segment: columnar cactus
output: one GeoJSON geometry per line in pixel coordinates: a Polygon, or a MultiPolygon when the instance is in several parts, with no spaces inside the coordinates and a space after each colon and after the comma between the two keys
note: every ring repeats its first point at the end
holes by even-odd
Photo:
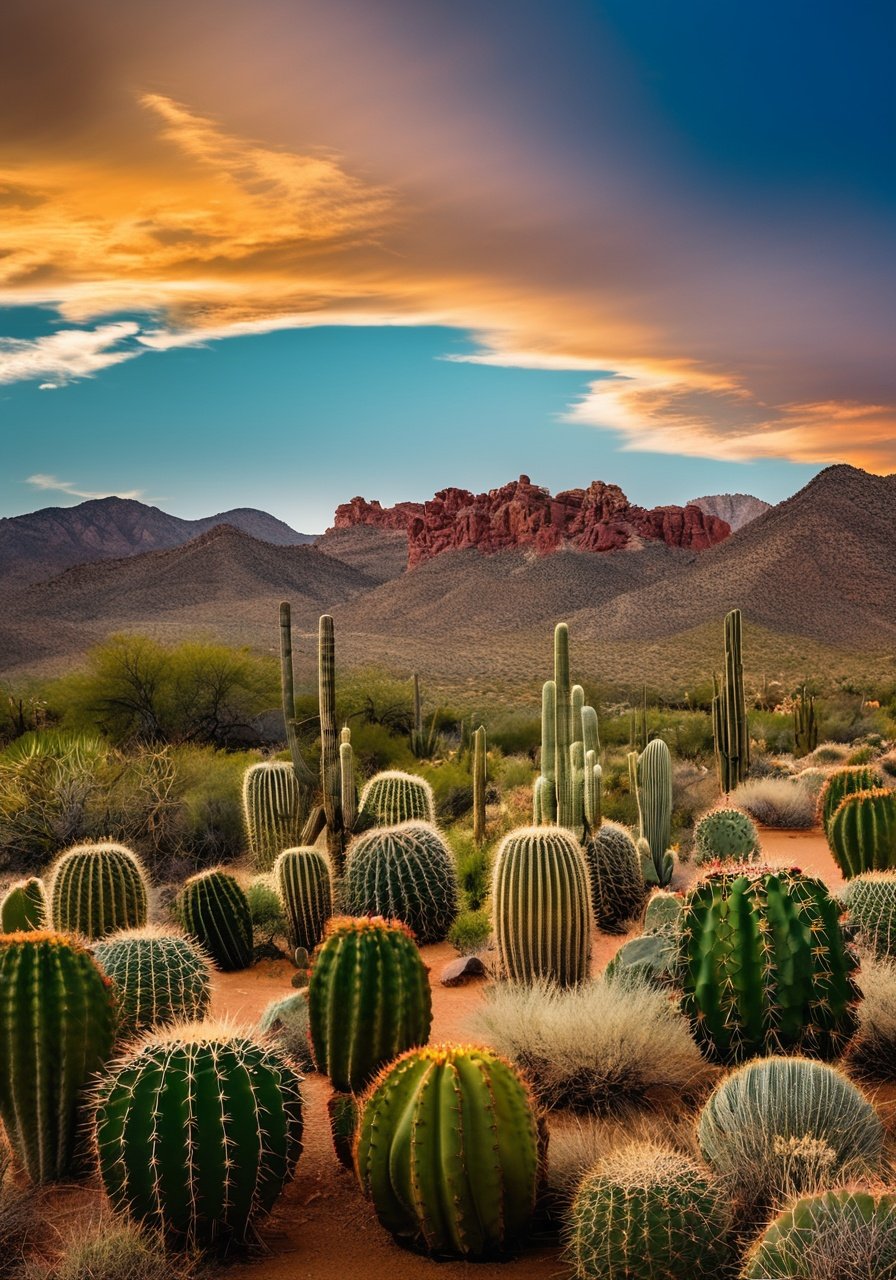
{"type": "Polygon", "coordinates": [[[0,905],[0,933],[12,933],[44,928],[47,922],[47,904],[42,881],[35,876],[19,881],[11,886],[0,905]]]}
{"type": "Polygon", "coordinates": [[[362,792],[359,807],[361,818],[374,826],[394,826],[404,822],[413,821],[433,824],[435,820],[435,806],[432,788],[424,778],[396,770],[377,773],[367,782],[362,792]]]}
{"type": "Polygon", "coordinates": [[[322,802],[326,820],[328,850],[332,864],[337,873],[342,871],[344,849],[347,834],[342,807],[342,783],[336,711],[335,658],[335,631],[333,618],[329,615],[322,615],[319,620],[318,665],[319,703],[321,746],[321,774],[322,802]]]}
{"type": "Polygon", "coordinates": [[[724,624],[725,646],[725,672],[723,680],[713,676],[712,720],[717,764],[721,790],[726,796],[746,777],[750,763],[750,742],[745,700],[742,655],[742,618],[740,610],[734,609],[726,615],[724,624]]]}
{"type": "Polygon", "coordinates": [[[649,845],[650,860],[644,868],[645,876],[650,882],[665,886],[670,882],[674,867],[673,858],[670,852],[672,807],[672,761],[668,746],[661,738],[655,738],[649,742],[642,753],[635,758],[632,752],[629,757],[630,775],[638,806],[640,835],[649,845]]]}
{"type": "Polygon", "coordinates": [[[269,871],[282,849],[295,845],[299,838],[302,825],[302,802],[300,790],[292,764],[281,761],[266,761],[249,766],[243,776],[242,804],[250,853],[256,867],[263,871],[269,871]]]}
{"type": "Polygon", "coordinates": [[[473,735],[472,781],[473,785],[473,835],[475,843],[480,846],[484,843],[486,831],[486,794],[488,778],[486,732],[484,726],[480,725],[473,735]]]}
{"type": "Polygon", "coordinates": [[[896,957],[896,871],[867,873],[858,876],[848,882],[841,897],[847,909],[849,923],[857,930],[859,943],[880,958],[896,957]]]}
{"type": "Polygon", "coordinates": [[[840,923],[840,908],[822,881],[794,870],[746,868],[742,871],[713,871],[685,898],[678,937],[678,976],[683,993],[682,1002],[700,1046],[720,1062],[735,1062],[757,1054],[798,1049],[817,1057],[837,1057],[855,1031],[859,993],[853,976],[859,962],[845,939],[840,923]]]}
{"type": "Polygon", "coordinates": [[[695,861],[699,863],[716,860],[721,861],[750,862],[758,859],[760,852],[759,834],[755,823],[749,815],[734,807],[720,807],[706,813],[697,822],[694,829],[695,861]]]}
{"type": "Polygon", "coordinates": [[[200,873],[185,881],[178,899],[180,917],[186,933],[196,940],[220,970],[231,971],[249,967],[253,958],[253,939],[251,913],[245,894],[233,876],[219,868],[200,873]]]}
{"type": "Polygon", "coordinates": [[[506,836],[496,854],[493,880],[492,904],[499,959],[506,976],[515,981],[529,982],[544,978],[566,987],[586,980],[589,973],[592,923],[588,869],[581,848],[569,833],[560,829],[534,827],[517,829],[506,836]]]}
{"type": "Polygon", "coordinates": [[[82,1090],[94,1072],[100,1069],[111,1052],[116,1032],[117,1010],[114,990],[84,946],[74,938],[41,930],[0,936],[0,1117],[18,1159],[34,1183],[44,1183],[61,1177],[73,1171],[77,1148],[79,1102],[82,1090]]]}
{"type": "Polygon", "coordinates": [[[113,982],[120,998],[120,1030],[128,1034],[143,1032],[178,1020],[195,1021],[205,1016],[211,997],[210,964],[198,947],[184,936],[169,929],[149,925],[143,929],[118,933],[94,945],[93,954],[104,972],[113,982]]]}
{"type": "Polygon", "coordinates": [[[307,799],[315,782],[314,775],[301,753],[296,726],[294,686],[294,673],[292,653],[291,610],[289,603],[284,601],[279,606],[280,659],[282,704],[286,736],[296,780],[302,792],[301,808],[303,817],[308,806],[307,799]]]}
{"type": "Polygon", "coordinates": [[[346,726],[341,729],[339,751],[340,773],[340,792],[343,821],[346,831],[351,831],[355,826],[358,815],[358,793],[355,775],[355,765],[350,728],[346,726]]]}
{"type": "Polygon", "coordinates": [[[533,796],[533,820],[536,825],[560,825],[580,836],[586,825],[592,829],[600,823],[599,769],[598,756],[600,748],[596,710],[585,704],[583,690],[580,685],[571,686],[569,671],[569,637],[567,623],[558,623],[554,635],[554,679],[545,683],[542,692],[541,774],[536,781],[533,796]],[[589,819],[586,804],[592,815],[589,819]]]}
{"type": "Polygon", "coordinates": [[[435,1256],[475,1260],[500,1256],[516,1248],[528,1233],[534,1210],[540,1163],[537,1117],[528,1089],[511,1066],[489,1050],[469,1047],[440,1046],[410,1051],[386,1068],[364,1098],[355,1155],[357,1174],[363,1191],[372,1201],[381,1224],[399,1241],[435,1256]]]}
{"type": "Polygon", "coordinates": [[[99,1086],[95,1117],[95,1139],[101,1178],[114,1210],[163,1233],[174,1245],[207,1245],[226,1238],[245,1239],[253,1218],[269,1211],[292,1175],[302,1149],[301,1079],[281,1051],[210,1023],[174,1027],[167,1033],[149,1037],[115,1065],[99,1086]]]}
{"type": "Polygon", "coordinates": [[[869,766],[847,766],[830,773],[820,791],[818,803],[818,813],[821,824],[826,833],[830,822],[845,797],[851,794],[875,789],[882,786],[883,779],[877,770],[869,766]]]}
{"type": "Polygon", "coordinates": [[[357,837],[349,847],[343,884],[343,906],[353,916],[373,915],[400,920],[408,926],[421,944],[444,940],[457,913],[459,892],[455,863],[450,849],[437,828],[423,822],[411,821],[394,826],[374,828],[357,837]]]}
{"type": "Polygon", "coordinates": [[[846,1189],[826,1192],[799,1200],[780,1213],[768,1226],[749,1252],[741,1274],[741,1280],[801,1280],[805,1277],[823,1276],[827,1280],[896,1280],[896,1194],[846,1189]]]}
{"type": "Polygon", "coordinates": [[[274,881],[289,920],[291,945],[295,948],[303,948],[310,953],[323,937],[325,924],[332,914],[332,889],[328,862],[324,854],[312,847],[298,847],[282,851],[274,866],[274,881]]]}
{"type": "Polygon", "coordinates": [[[896,792],[880,788],[855,792],[845,796],[829,821],[827,831],[830,848],[842,874],[847,879],[866,872],[896,870],[896,792]]]}
{"type": "Polygon", "coordinates": [[[147,887],[145,873],[136,855],[124,846],[112,843],[77,845],[60,856],[53,868],[49,890],[51,916],[54,929],[81,934],[90,940],[97,940],[114,931],[141,927],[147,920],[147,887]]]}
{"type": "Polygon", "coordinates": [[[372,918],[336,918],[328,924],[326,937],[315,953],[308,990],[310,1032],[317,1068],[329,1076],[335,1090],[354,1093],[365,1087],[384,1064],[406,1049],[427,1043],[432,1015],[428,972],[408,930],[398,922],[372,918]]]}
{"type": "Polygon", "coordinates": [[[732,1216],[722,1190],[694,1160],[672,1149],[646,1142],[622,1146],[603,1159],[582,1181],[572,1205],[570,1231],[570,1255],[576,1280],[680,1280],[684,1276],[709,1279],[725,1272],[732,1256],[731,1236],[732,1216]]]}
{"type": "Polygon", "coordinates": [[[585,839],[583,850],[590,877],[592,910],[597,928],[609,933],[624,933],[630,921],[639,915],[642,909],[645,895],[645,885],[635,845],[627,829],[616,823],[604,822],[585,839]]]}
{"type": "Polygon", "coordinates": [[[793,708],[794,758],[800,758],[812,753],[818,745],[818,724],[815,709],[815,697],[809,694],[804,685],[798,697],[794,699],[793,708]]]}

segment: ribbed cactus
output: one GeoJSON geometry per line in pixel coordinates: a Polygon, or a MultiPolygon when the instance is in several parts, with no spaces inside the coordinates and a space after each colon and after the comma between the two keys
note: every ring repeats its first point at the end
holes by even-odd
{"type": "Polygon", "coordinates": [[[77,845],[60,856],[53,869],[49,888],[50,910],[54,929],[81,934],[90,940],[96,940],[118,930],[142,927],[147,919],[147,886],[144,871],[136,855],[124,846],[112,843],[77,845]]]}
{"type": "Polygon", "coordinates": [[[755,823],[749,815],[734,807],[719,807],[703,815],[695,825],[694,832],[695,862],[700,863],[717,860],[722,861],[748,862],[758,860],[760,853],[759,833],[755,823]]]}
{"type": "Polygon", "coordinates": [[[830,774],[821,789],[818,802],[818,812],[820,821],[826,833],[831,820],[845,797],[854,793],[876,789],[882,786],[883,780],[879,772],[870,766],[848,766],[836,770],[830,774]]]}
{"type": "Polygon", "coordinates": [[[858,876],[848,882],[841,896],[847,910],[849,924],[857,930],[859,944],[880,958],[896,957],[896,872],[872,872],[858,876]]]}
{"type": "Polygon", "coordinates": [[[337,874],[341,873],[347,832],[342,809],[342,777],[340,765],[340,745],[337,728],[335,666],[335,631],[333,618],[329,615],[322,615],[319,620],[318,659],[319,712],[320,720],[321,750],[320,766],[323,809],[326,817],[327,843],[332,866],[337,874]]]}
{"type": "Polygon", "coordinates": [[[178,899],[180,917],[186,933],[196,940],[220,970],[231,971],[246,968],[253,962],[253,939],[251,915],[245,894],[233,876],[219,868],[200,873],[185,881],[178,899]]]}
{"type": "Polygon", "coordinates": [[[341,729],[339,751],[340,775],[340,795],[344,828],[348,833],[354,828],[358,815],[358,792],[356,783],[354,754],[351,742],[351,730],[346,726],[341,729]]]}
{"type": "Polygon", "coordinates": [[[343,883],[343,906],[353,916],[373,915],[400,920],[408,926],[421,944],[441,941],[445,938],[458,910],[459,891],[455,862],[449,847],[438,830],[427,823],[412,821],[395,826],[374,828],[357,837],[349,847],[343,883]]]}
{"type": "Polygon", "coordinates": [[[649,742],[640,756],[629,753],[630,778],[638,807],[640,836],[649,845],[650,859],[642,868],[648,882],[664,886],[670,882],[674,868],[674,860],[670,852],[672,807],[672,761],[668,746],[661,738],[655,738],[649,742]]]}
{"type": "Polygon", "coordinates": [[[325,925],[333,912],[331,879],[328,862],[324,854],[313,847],[298,847],[282,851],[274,866],[274,881],[289,920],[291,945],[295,948],[301,947],[311,952],[323,936],[325,925]]]}
{"type": "Polygon", "coordinates": [[[114,984],[120,998],[120,1030],[128,1034],[146,1031],[179,1020],[191,1021],[203,1018],[208,1008],[211,996],[210,965],[196,944],[170,929],[148,926],[140,930],[121,932],[95,944],[92,951],[103,971],[114,984]]]}
{"type": "Polygon", "coordinates": [[[600,824],[600,768],[597,762],[600,748],[596,710],[585,704],[582,686],[570,686],[569,637],[567,623],[558,623],[554,635],[554,679],[545,683],[542,692],[541,772],[535,784],[533,795],[533,820],[536,825],[560,825],[580,836],[587,825],[591,830],[600,824]]]}
{"type": "Polygon", "coordinates": [[[725,672],[723,680],[713,677],[712,719],[716,757],[721,790],[726,796],[746,777],[750,763],[750,741],[745,699],[742,654],[742,618],[740,610],[734,609],[726,615],[724,625],[725,653],[725,672]]]}
{"type": "Polygon", "coordinates": [[[428,972],[408,930],[398,922],[372,918],[336,918],[328,925],[326,937],[315,953],[308,990],[310,1032],[317,1068],[329,1076],[335,1090],[354,1093],[365,1087],[384,1064],[408,1048],[427,1043],[432,1015],[428,972]]]}
{"type": "Polygon", "coordinates": [[[807,688],[803,686],[798,697],[794,699],[793,712],[794,757],[800,758],[812,753],[818,745],[818,724],[815,709],[815,698],[807,692],[807,688]]]}
{"type": "Polygon", "coordinates": [[[896,1194],[847,1189],[832,1191],[798,1200],[772,1220],[750,1251],[740,1274],[742,1280],[867,1280],[896,1280],[896,1194]]]}
{"type": "Polygon", "coordinates": [[[294,673],[292,653],[291,608],[288,602],[280,603],[279,613],[280,656],[282,705],[286,735],[296,780],[302,791],[301,809],[303,817],[308,806],[307,798],[315,782],[314,775],[302,755],[296,728],[294,685],[294,673]]]}
{"type": "Polygon", "coordinates": [[[473,838],[478,847],[485,842],[486,828],[486,795],[488,776],[486,730],[481,724],[473,734],[472,778],[473,788],[473,838]]]}
{"type": "Polygon", "coordinates": [[[498,848],[494,867],[492,901],[495,934],[501,967],[510,980],[526,982],[544,978],[566,987],[586,980],[589,973],[592,923],[589,876],[582,849],[567,831],[542,827],[520,828],[508,834],[498,848]]]}
{"type": "Polygon", "coordinates": [[[7,933],[20,932],[44,928],[47,922],[47,904],[42,881],[35,876],[19,881],[11,886],[0,904],[0,932],[7,933]]]}
{"type": "Polygon", "coordinates": [[[10,1143],[32,1181],[41,1183],[57,1179],[73,1170],[77,1147],[79,1109],[82,1091],[94,1072],[100,1069],[112,1050],[118,1021],[115,992],[88,951],[74,938],[38,930],[0,936],[0,1114],[10,1143]]]}
{"type": "Polygon", "coordinates": [[[431,824],[435,822],[435,806],[432,788],[424,778],[396,770],[377,773],[367,782],[361,794],[359,809],[361,817],[371,825],[382,826],[394,826],[404,822],[415,821],[431,824]]]}
{"type": "Polygon", "coordinates": [[[202,1023],[175,1027],[136,1046],[131,1055],[117,1062],[99,1086],[95,1117],[95,1139],[101,1178],[114,1210],[163,1233],[174,1245],[207,1245],[222,1239],[244,1239],[254,1218],[269,1211],[292,1175],[302,1149],[302,1104],[299,1077],[282,1051],[212,1024],[202,1023]]]}
{"type": "Polygon", "coordinates": [[[583,850],[590,877],[592,910],[597,928],[609,933],[624,933],[630,921],[641,914],[646,890],[634,842],[626,828],[616,823],[604,822],[585,839],[583,850]]]}
{"type": "Polygon", "coordinates": [[[519,1246],[528,1233],[534,1210],[540,1165],[538,1122],[528,1089],[511,1066],[489,1050],[470,1047],[440,1046],[410,1051],[386,1068],[364,1099],[355,1155],[357,1173],[362,1189],[372,1201],[380,1222],[398,1241],[435,1256],[476,1260],[503,1255],[519,1246]]]}
{"type": "Polygon", "coordinates": [[[896,869],[896,792],[880,788],[855,792],[845,796],[829,821],[827,831],[829,844],[834,858],[843,876],[847,879],[863,873],[896,869]]]}
{"type": "Polygon", "coordinates": [[[648,1142],[625,1145],[602,1159],[580,1184],[571,1209],[569,1254],[576,1280],[680,1280],[684,1277],[709,1278],[725,1272],[732,1256],[731,1233],[732,1217],[723,1193],[710,1176],[688,1156],[657,1144],[648,1142]]]}
{"type": "Polygon", "coordinates": [[[720,1062],[735,1062],[757,1054],[798,1049],[817,1057],[837,1057],[855,1031],[859,993],[853,976],[859,962],[845,939],[839,918],[841,909],[821,880],[788,869],[746,869],[712,872],[690,892],[684,904],[678,936],[678,976],[683,993],[682,1002],[700,1046],[720,1062]]]}
{"type": "Polygon", "coordinates": [[[280,761],[268,761],[251,765],[244,773],[242,795],[243,811],[250,854],[257,869],[264,871],[270,870],[279,853],[285,848],[295,845],[300,837],[302,826],[302,802],[300,790],[292,764],[280,761]]]}

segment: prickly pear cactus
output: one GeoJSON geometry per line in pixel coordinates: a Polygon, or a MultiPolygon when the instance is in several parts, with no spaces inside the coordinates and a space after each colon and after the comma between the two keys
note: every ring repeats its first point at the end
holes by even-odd
{"type": "Polygon", "coordinates": [[[896,871],[890,872],[873,872],[860,875],[849,881],[842,892],[842,900],[845,904],[850,925],[857,929],[860,944],[879,958],[896,957],[896,871]]]}
{"type": "Polygon", "coordinates": [[[518,1247],[528,1233],[534,1209],[540,1162],[538,1123],[529,1090],[512,1067],[488,1049],[447,1045],[410,1051],[385,1068],[363,1101],[355,1154],[356,1170],[363,1191],[371,1199],[380,1222],[401,1243],[438,1257],[474,1260],[501,1256],[518,1247]]]}
{"type": "Polygon", "coordinates": [[[637,982],[660,987],[668,986],[673,981],[675,960],[675,940],[666,933],[658,932],[639,936],[626,941],[608,963],[604,972],[605,979],[610,982],[637,982]]]}
{"type": "Polygon", "coordinates": [[[680,924],[683,901],[679,894],[657,889],[649,899],[644,919],[644,933],[674,935],[680,924]]]}
{"type": "Polygon", "coordinates": [[[694,834],[695,862],[699,864],[716,860],[724,862],[755,862],[760,856],[760,845],[758,829],[750,816],[742,811],[732,807],[716,808],[703,815],[695,825],[694,834]]]}
{"type": "Polygon", "coordinates": [[[359,801],[359,813],[363,823],[379,826],[392,826],[411,821],[434,824],[436,817],[432,787],[423,777],[395,770],[381,772],[373,776],[364,787],[359,801]]]}
{"type": "Polygon", "coordinates": [[[219,868],[200,873],[185,882],[178,899],[178,909],[185,932],[203,948],[216,966],[225,972],[247,968],[253,960],[253,938],[251,914],[245,894],[233,876],[219,868]]]}
{"type": "Polygon", "coordinates": [[[114,983],[120,999],[120,1030],[131,1035],[178,1020],[193,1021],[205,1016],[211,997],[210,963],[195,944],[175,931],[155,926],[148,926],[143,929],[118,933],[94,945],[93,953],[103,971],[114,983]]]}
{"type": "Polygon", "coordinates": [[[827,831],[830,848],[842,874],[847,879],[870,871],[884,871],[896,869],[896,792],[881,788],[855,792],[845,796],[829,821],[827,831]]]}
{"type": "Polygon", "coordinates": [[[357,837],[348,848],[343,886],[343,904],[347,913],[354,916],[374,915],[403,921],[422,945],[445,939],[457,913],[459,892],[455,862],[449,846],[436,828],[424,822],[412,821],[391,827],[376,827],[357,837]]]}
{"type": "Polygon", "coordinates": [[[47,905],[42,881],[35,876],[19,881],[11,886],[0,905],[0,932],[7,933],[20,932],[44,928],[47,922],[47,905]]]}
{"type": "Polygon", "coordinates": [[[313,847],[297,847],[284,850],[277,859],[274,868],[274,880],[289,920],[291,944],[294,948],[303,947],[310,953],[322,938],[326,922],[333,913],[332,892],[329,864],[325,855],[313,847]]]}
{"type": "Polygon", "coordinates": [[[250,854],[257,869],[263,871],[270,870],[281,851],[296,844],[299,838],[302,816],[302,799],[293,764],[282,761],[264,761],[249,766],[243,775],[242,805],[250,854]]]}
{"type": "Polygon", "coordinates": [[[147,918],[147,887],[145,873],[136,855],[124,846],[112,843],[77,845],[61,855],[53,868],[49,889],[51,916],[54,929],[80,934],[93,942],[117,930],[143,927],[147,918]]]}
{"type": "Polygon", "coordinates": [[[778,1215],[768,1226],[749,1252],[740,1280],[802,1280],[822,1275],[826,1280],[896,1280],[896,1195],[858,1190],[837,1190],[801,1199],[778,1215]]]}
{"type": "Polygon", "coordinates": [[[607,933],[624,933],[630,921],[641,914],[646,890],[634,841],[626,828],[616,823],[604,822],[583,842],[583,851],[590,875],[591,897],[594,919],[597,928],[607,933]]]}

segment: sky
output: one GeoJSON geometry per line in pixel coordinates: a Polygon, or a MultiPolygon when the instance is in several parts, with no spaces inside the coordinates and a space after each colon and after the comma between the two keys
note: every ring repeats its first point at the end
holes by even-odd
{"type": "Polygon", "coordinates": [[[486,490],[524,473],[555,490],[606,479],[643,504],[680,502],[705,493],[741,490],[777,502],[833,461],[896,471],[896,87],[888,65],[896,34],[896,8],[885,4],[640,0],[177,0],[6,0],[0,58],[0,516],[112,494],[134,496],[188,517],[256,505],[311,533],[327,527],[336,504],[351,497],[422,500],[449,484],[486,490]]]}

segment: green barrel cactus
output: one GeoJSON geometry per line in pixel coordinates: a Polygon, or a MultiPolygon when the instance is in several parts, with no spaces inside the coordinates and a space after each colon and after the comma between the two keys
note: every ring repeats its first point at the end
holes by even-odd
{"type": "Polygon", "coordinates": [[[529,1091],[513,1067],[489,1050],[463,1046],[439,1046],[410,1051],[386,1068],[364,1098],[355,1153],[356,1171],[363,1191],[370,1198],[381,1224],[402,1244],[438,1257],[475,1260],[505,1255],[520,1245],[530,1229],[540,1171],[540,1149],[537,1117],[529,1091]]]}
{"type": "Polygon", "coordinates": [[[756,861],[760,854],[759,834],[755,823],[749,815],[733,807],[721,807],[704,814],[695,825],[694,834],[695,862],[699,864],[710,861],[735,862],[747,862],[756,861]]]}
{"type": "Polygon", "coordinates": [[[576,1280],[680,1280],[687,1275],[698,1280],[724,1274],[732,1256],[731,1238],[732,1216],[723,1192],[708,1173],[687,1156],[655,1143],[631,1143],[612,1152],[587,1174],[578,1189],[570,1213],[569,1254],[576,1280]]]}
{"type": "Polygon", "coordinates": [[[60,856],[53,869],[49,888],[50,910],[53,928],[58,931],[79,933],[92,942],[118,930],[143,927],[147,919],[148,897],[145,873],[136,855],[124,846],[112,843],[77,845],[60,856]]]}
{"type": "Polygon", "coordinates": [[[827,1280],[896,1280],[896,1194],[844,1189],[802,1198],[778,1215],[768,1226],[749,1252],[741,1273],[741,1280],[812,1280],[821,1275],[827,1280]]]}
{"type": "Polygon", "coordinates": [[[674,935],[680,924],[683,901],[678,894],[663,890],[656,890],[649,899],[644,918],[644,933],[648,935],[659,934],[674,935]]]}
{"type": "Polygon", "coordinates": [[[634,841],[625,827],[608,821],[603,823],[584,841],[583,850],[589,873],[594,921],[598,929],[610,933],[624,933],[629,922],[641,914],[646,890],[634,841]]]}
{"type": "Polygon", "coordinates": [[[397,770],[391,770],[378,773],[371,777],[362,790],[359,805],[361,825],[393,826],[410,821],[434,824],[436,819],[434,798],[432,788],[424,778],[397,770]]]}
{"type": "Polygon", "coordinates": [[[672,800],[672,761],[668,746],[661,738],[651,740],[640,754],[630,753],[629,760],[632,788],[637,800],[639,819],[640,836],[649,846],[650,860],[644,865],[645,878],[661,886],[667,885],[672,878],[674,863],[669,847],[671,840],[672,800]]]}
{"type": "Polygon", "coordinates": [[[35,876],[19,881],[11,886],[0,904],[0,933],[10,933],[43,929],[47,922],[47,904],[42,881],[35,876]]]}
{"type": "Polygon", "coordinates": [[[698,1122],[698,1138],[703,1157],[739,1198],[759,1210],[777,1197],[802,1194],[831,1184],[832,1180],[877,1174],[881,1167],[885,1128],[870,1101],[839,1069],[796,1055],[753,1060],[724,1077],[707,1100],[698,1122]]]}
{"type": "Polygon", "coordinates": [[[30,1178],[37,1184],[51,1181],[73,1172],[77,1151],[79,1108],[85,1086],[106,1061],[113,1048],[117,1024],[117,1006],[114,990],[86,948],[74,938],[42,930],[0,936],[0,1114],[11,1146],[30,1178]]]}
{"type": "Polygon", "coordinates": [[[185,932],[201,946],[218,968],[224,971],[234,971],[249,967],[253,959],[253,932],[250,908],[245,894],[234,877],[221,868],[203,871],[185,881],[178,899],[178,910],[185,932]]]}
{"type": "Polygon", "coordinates": [[[329,923],[325,939],[314,954],[308,990],[310,1036],[318,1069],[329,1076],[334,1089],[341,1092],[359,1092],[385,1063],[407,1049],[427,1043],[432,1019],[431,994],[426,966],[407,928],[399,922],[373,918],[336,918],[329,923]]]}
{"type": "Polygon", "coordinates": [[[711,873],[688,894],[683,907],[678,938],[677,974],[682,993],[682,1007],[702,1048],[717,1061],[733,1063],[755,1055],[796,1050],[822,1058],[838,1057],[857,1028],[855,1007],[860,999],[854,975],[859,963],[840,926],[840,907],[821,880],[789,869],[746,868],[742,871],[719,870],[711,873]]]}
{"type": "Polygon", "coordinates": [[[589,977],[592,927],[589,875],[582,850],[570,833],[562,829],[539,826],[515,829],[502,840],[495,859],[492,894],[493,922],[500,964],[506,976],[514,981],[529,982],[544,978],[565,987],[584,981],[589,977]]]}
{"type": "Polygon", "coordinates": [[[312,847],[298,847],[284,850],[277,859],[274,868],[274,880],[289,921],[290,942],[294,948],[303,948],[310,953],[323,937],[325,925],[333,912],[331,879],[328,860],[322,852],[312,847]]]}
{"type": "Polygon", "coordinates": [[[114,984],[120,998],[120,1030],[128,1034],[142,1032],[180,1020],[191,1021],[201,1019],[207,1011],[211,997],[210,964],[195,943],[175,931],[148,925],[142,930],[124,931],[93,945],[93,953],[105,974],[114,984]]]}
{"type": "Polygon", "coordinates": [[[281,850],[296,844],[300,836],[303,805],[298,781],[292,763],[281,761],[265,761],[248,766],[243,776],[242,801],[249,851],[256,867],[262,871],[270,870],[281,850]]]}
{"type": "Polygon", "coordinates": [[[438,829],[426,823],[414,821],[391,827],[375,827],[356,838],[348,848],[343,886],[343,907],[352,916],[380,916],[405,922],[420,944],[443,941],[458,913],[459,891],[455,862],[451,851],[438,829]]]}
{"type": "Polygon", "coordinates": [[[896,870],[896,792],[881,788],[855,792],[845,796],[829,821],[827,831],[830,848],[842,874],[847,879],[866,872],[896,870]]]}
{"type": "Polygon", "coordinates": [[[864,873],[847,882],[842,894],[842,900],[847,910],[848,923],[857,931],[859,944],[879,958],[896,957],[896,871],[864,873]]]}
{"type": "Polygon", "coordinates": [[[254,1218],[269,1211],[292,1175],[302,1149],[303,1118],[299,1076],[281,1051],[210,1023],[180,1026],[137,1045],[130,1056],[117,1062],[100,1084],[96,1101],[94,1132],[101,1178],[114,1209],[162,1233],[173,1245],[202,1246],[229,1238],[244,1239],[254,1218]]]}
{"type": "Polygon", "coordinates": [[[856,792],[872,790],[881,786],[883,781],[879,772],[871,766],[861,765],[842,767],[829,774],[819,794],[818,807],[818,815],[823,829],[827,832],[830,821],[846,796],[856,792]]]}

